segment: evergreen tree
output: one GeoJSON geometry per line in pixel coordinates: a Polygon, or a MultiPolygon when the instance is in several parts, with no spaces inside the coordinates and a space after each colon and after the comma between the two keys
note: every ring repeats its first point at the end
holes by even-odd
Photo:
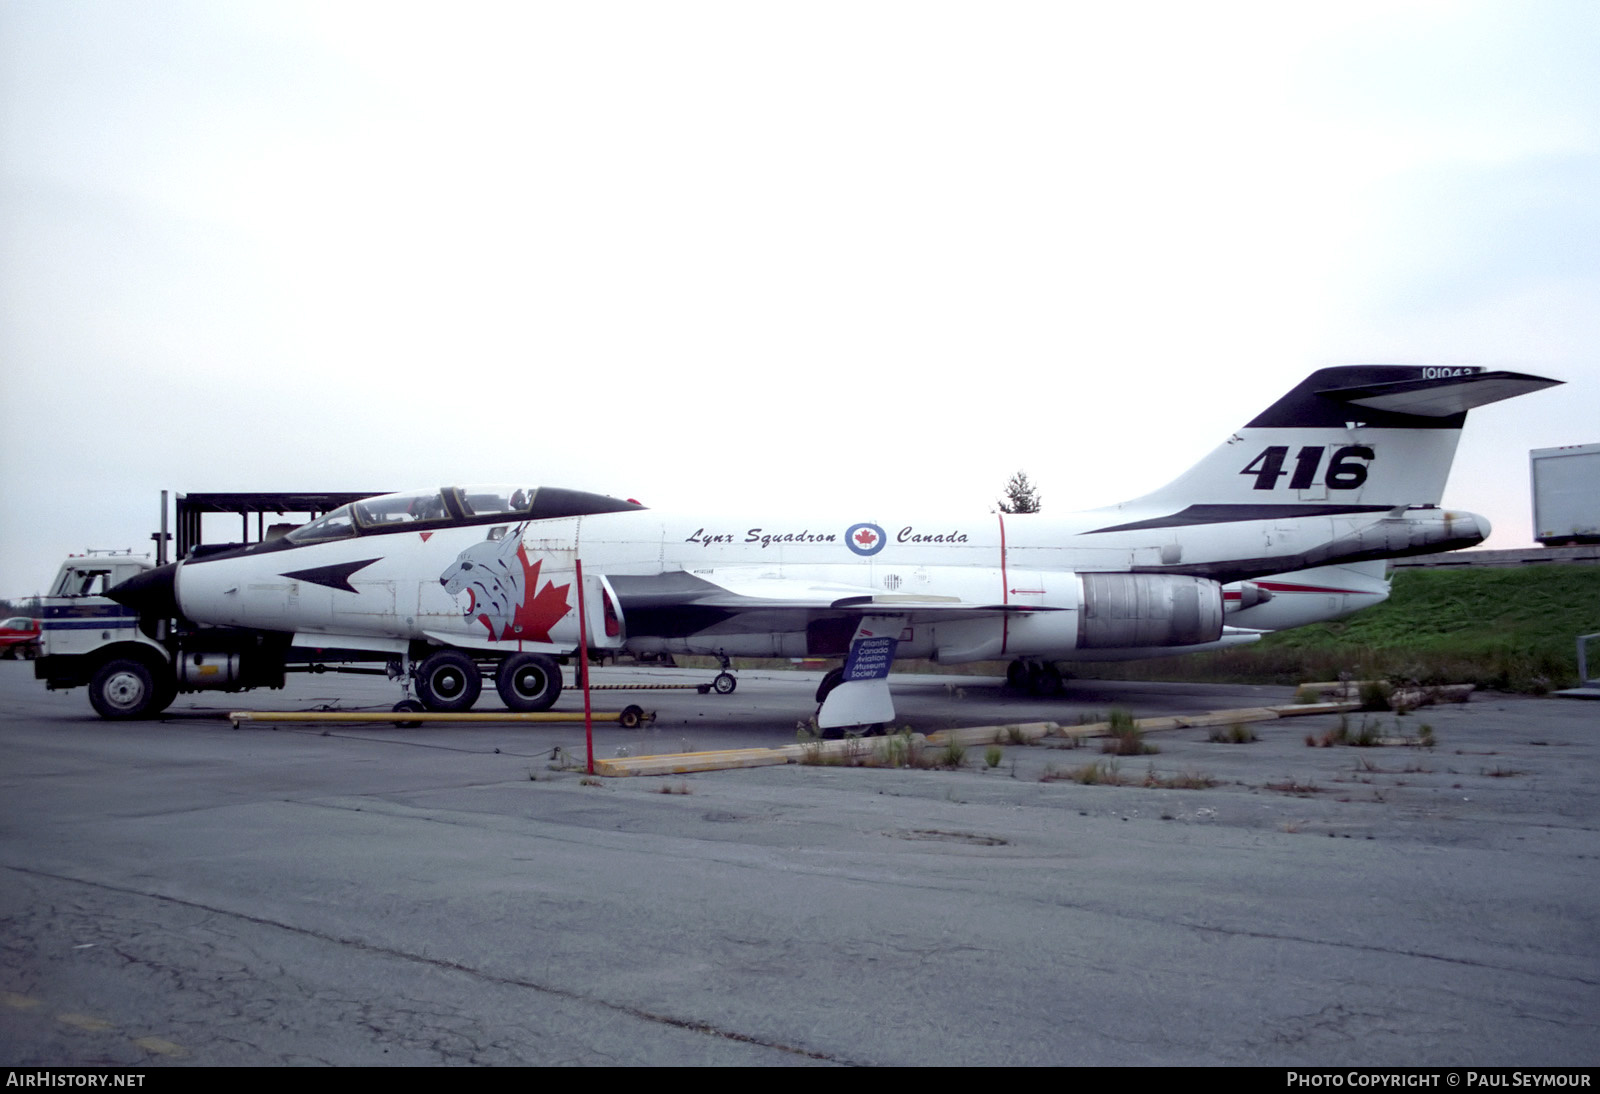
{"type": "Polygon", "coordinates": [[[1042,499],[1024,471],[1020,470],[1010,478],[1005,488],[1005,499],[999,502],[999,508],[1002,513],[1013,514],[1037,513],[1042,509],[1042,499]]]}

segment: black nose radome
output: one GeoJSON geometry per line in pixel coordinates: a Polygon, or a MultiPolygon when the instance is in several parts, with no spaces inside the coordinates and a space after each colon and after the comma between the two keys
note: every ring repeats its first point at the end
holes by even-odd
{"type": "Polygon", "coordinates": [[[106,592],[106,596],[116,602],[132,608],[142,615],[150,617],[171,618],[180,614],[175,592],[175,581],[178,563],[171,563],[142,573],[121,583],[106,592]]]}

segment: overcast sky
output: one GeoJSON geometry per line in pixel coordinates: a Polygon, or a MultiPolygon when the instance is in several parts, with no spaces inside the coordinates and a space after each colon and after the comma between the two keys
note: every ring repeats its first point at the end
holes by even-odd
{"type": "Polygon", "coordinates": [[[577,486],[669,508],[871,520],[890,511],[986,513],[1012,471],[1027,468],[1051,513],[1112,503],[1163,485],[1317,366],[1372,362],[1491,366],[1566,379],[1567,386],[1473,412],[1445,501],[1491,517],[1496,547],[1531,543],[1527,450],[1600,438],[1600,3],[1203,3],[418,3],[0,0],[0,596],[40,591],[69,550],[150,545],[160,491],[402,489],[468,480],[577,486]]]}

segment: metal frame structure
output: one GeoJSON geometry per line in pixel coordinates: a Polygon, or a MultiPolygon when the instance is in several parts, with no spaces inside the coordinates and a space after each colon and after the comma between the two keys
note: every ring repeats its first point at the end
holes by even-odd
{"type": "MultiPolygon", "coordinates": [[[[235,513],[241,517],[241,543],[260,542],[266,538],[265,514],[306,516],[296,524],[304,523],[343,505],[387,492],[387,491],[363,492],[215,492],[179,494],[175,496],[175,519],[177,527],[176,559],[187,559],[195,547],[202,545],[202,518],[205,513],[235,513]],[[256,516],[256,536],[251,540],[250,515],[256,516]]],[[[166,494],[163,490],[161,531],[156,538],[157,566],[168,562],[165,547],[168,540],[166,494]]]]}

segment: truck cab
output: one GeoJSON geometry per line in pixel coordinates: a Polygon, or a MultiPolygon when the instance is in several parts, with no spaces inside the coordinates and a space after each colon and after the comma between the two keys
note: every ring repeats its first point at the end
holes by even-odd
{"type": "Polygon", "coordinates": [[[66,558],[40,607],[40,646],[34,674],[52,689],[90,685],[91,702],[104,717],[127,717],[159,710],[170,702],[176,691],[163,683],[172,678],[171,654],[161,640],[164,620],[143,628],[136,612],[109,599],[103,594],[118,584],[152,568],[150,560],[126,554],[92,554],[66,558]]]}
{"type": "Polygon", "coordinates": [[[124,640],[160,649],[159,645],[139,631],[137,615],[134,611],[107,598],[104,594],[112,587],[152,568],[149,559],[120,554],[73,556],[65,560],[41,605],[41,658],[79,654],[103,648],[109,643],[124,640]]]}

